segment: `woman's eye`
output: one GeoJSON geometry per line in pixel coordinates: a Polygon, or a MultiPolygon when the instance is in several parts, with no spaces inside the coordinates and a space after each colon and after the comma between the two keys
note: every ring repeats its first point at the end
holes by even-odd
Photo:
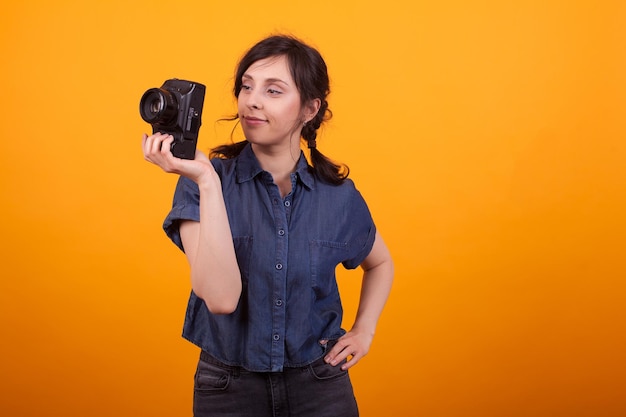
{"type": "Polygon", "coordinates": [[[242,84],[241,89],[244,90],[250,90],[252,87],[248,85],[244,84],[242,84]]]}
{"type": "Polygon", "coordinates": [[[278,90],[272,89],[271,88],[267,90],[268,93],[272,95],[275,95],[282,94],[282,92],[278,90]]]}

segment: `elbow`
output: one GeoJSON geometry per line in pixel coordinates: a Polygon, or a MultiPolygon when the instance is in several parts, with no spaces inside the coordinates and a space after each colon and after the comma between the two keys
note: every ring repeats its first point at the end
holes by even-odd
{"type": "Polygon", "coordinates": [[[241,287],[239,286],[225,291],[222,288],[220,292],[215,289],[203,288],[194,288],[194,293],[203,300],[210,313],[217,315],[227,315],[233,313],[237,308],[239,304],[241,293],[241,287]]]}
{"type": "Polygon", "coordinates": [[[199,298],[203,300],[207,308],[211,314],[218,315],[227,315],[233,313],[237,309],[239,302],[239,297],[235,298],[236,297],[220,296],[216,297],[215,295],[209,296],[205,296],[198,294],[199,298]]]}
{"type": "Polygon", "coordinates": [[[227,315],[233,313],[236,309],[238,305],[238,302],[234,303],[230,302],[222,302],[224,301],[218,302],[209,303],[205,302],[209,311],[209,312],[215,315],[227,315]]]}

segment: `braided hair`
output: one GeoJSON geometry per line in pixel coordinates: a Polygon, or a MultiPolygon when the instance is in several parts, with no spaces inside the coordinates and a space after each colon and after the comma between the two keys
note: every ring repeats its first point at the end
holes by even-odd
{"type": "MultiPolygon", "coordinates": [[[[327,97],[330,92],[327,68],[324,60],[318,51],[293,36],[283,35],[275,35],[267,38],[254,45],[243,57],[240,61],[236,71],[233,93],[237,99],[242,87],[242,77],[246,70],[256,61],[270,57],[285,56],[289,64],[292,77],[300,94],[302,106],[314,99],[320,99],[320,108],[315,117],[304,124],[301,135],[310,150],[310,158],[313,172],[319,179],[334,184],[340,184],[348,177],[349,169],[345,164],[337,164],[322,154],[317,148],[317,132],[323,123],[332,117],[332,113],[328,107],[327,97]]],[[[233,158],[243,150],[247,142],[245,141],[219,146],[211,150],[211,157],[233,158]]],[[[231,120],[237,120],[239,116],[234,116],[231,120]]]]}

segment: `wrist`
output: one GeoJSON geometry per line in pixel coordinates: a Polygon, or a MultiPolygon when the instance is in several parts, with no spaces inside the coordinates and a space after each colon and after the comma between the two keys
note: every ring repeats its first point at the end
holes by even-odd
{"type": "Polygon", "coordinates": [[[221,189],[221,182],[219,177],[214,170],[208,170],[204,174],[200,176],[196,182],[200,191],[203,192],[210,192],[217,189],[221,189]]]}
{"type": "Polygon", "coordinates": [[[365,334],[363,335],[368,335],[373,338],[375,334],[375,330],[376,326],[374,325],[368,325],[364,323],[358,323],[358,322],[353,325],[351,332],[365,334]]]}

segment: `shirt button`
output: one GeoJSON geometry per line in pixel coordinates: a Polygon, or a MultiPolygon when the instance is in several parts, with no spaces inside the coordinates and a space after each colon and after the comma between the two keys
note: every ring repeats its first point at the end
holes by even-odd
{"type": "Polygon", "coordinates": [[[285,235],[285,231],[282,229],[281,228],[278,232],[279,237],[280,236],[284,236],[285,235]]]}
{"type": "Polygon", "coordinates": [[[274,333],[273,338],[274,341],[278,341],[280,338],[281,337],[277,334],[275,334],[274,333]]]}
{"type": "Polygon", "coordinates": [[[279,306],[279,307],[283,305],[283,301],[281,299],[277,299],[275,304],[277,305],[275,306],[279,306]]]}
{"type": "Polygon", "coordinates": [[[283,267],[284,266],[280,263],[277,263],[279,264],[275,264],[277,265],[275,266],[277,270],[281,270],[283,267]]]}
{"type": "Polygon", "coordinates": [[[284,202],[284,204],[286,207],[290,207],[290,201],[288,200],[284,202]]]}

